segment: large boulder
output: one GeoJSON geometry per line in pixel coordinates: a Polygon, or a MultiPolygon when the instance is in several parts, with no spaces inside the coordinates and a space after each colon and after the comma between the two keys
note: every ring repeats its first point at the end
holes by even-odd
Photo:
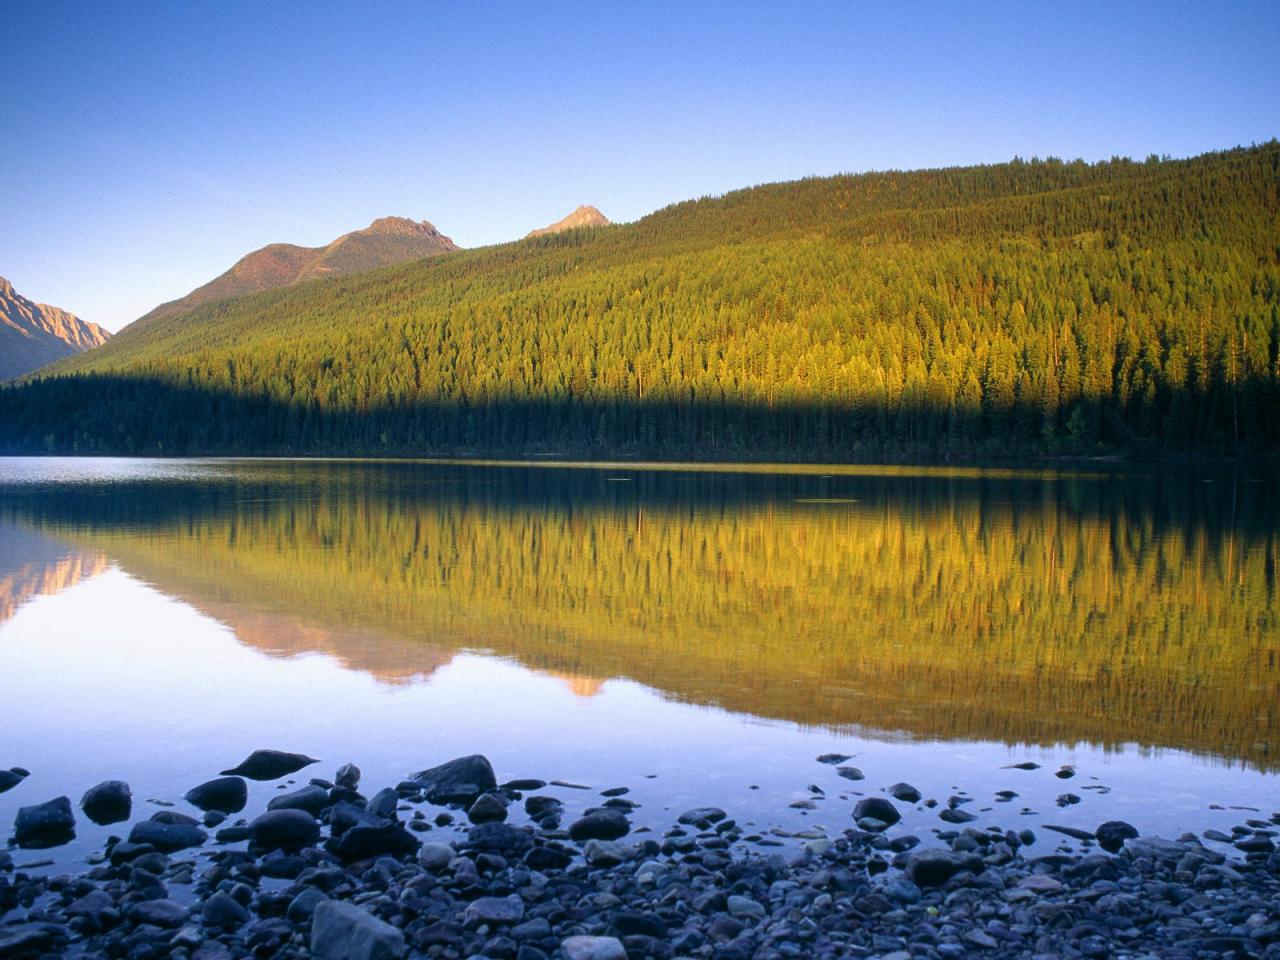
{"type": "Polygon", "coordinates": [[[268,804],[268,810],[285,809],[292,809],[301,810],[315,817],[319,817],[325,808],[331,805],[329,791],[313,784],[308,784],[298,790],[276,796],[268,804]]]}
{"type": "Polygon", "coordinates": [[[315,907],[311,927],[310,952],[318,960],[397,960],[405,954],[405,939],[400,930],[352,904],[337,900],[325,900],[315,907]]]}
{"type": "Polygon", "coordinates": [[[570,825],[569,832],[573,841],[582,842],[593,839],[602,840],[616,840],[630,832],[630,824],[625,816],[615,809],[599,809],[590,811],[570,825]]]}
{"type": "Polygon", "coordinates": [[[400,856],[415,853],[422,842],[397,823],[388,823],[377,826],[357,825],[326,842],[326,849],[344,862],[349,863],[369,859],[383,855],[400,856]]]}
{"type": "Polygon", "coordinates": [[[266,781],[280,778],[320,761],[302,754],[263,749],[254,751],[236,767],[220,772],[225,776],[241,776],[260,781],[266,781]]]}
{"type": "Polygon", "coordinates": [[[1122,848],[1126,840],[1139,838],[1139,831],[1129,823],[1122,821],[1108,821],[1100,825],[1095,832],[1098,843],[1105,850],[1112,853],[1118,853],[1122,848]]]}
{"type": "Polygon", "coordinates": [[[67,843],[75,837],[75,821],[69,797],[62,796],[41,804],[20,807],[15,822],[15,836],[20,847],[27,848],[46,848],[67,843]]]}
{"type": "Polygon", "coordinates": [[[131,816],[132,800],[131,789],[126,782],[118,780],[107,780],[89,789],[83,796],[80,803],[81,807],[90,820],[99,825],[106,825],[128,820],[131,816]]]}
{"type": "Polygon", "coordinates": [[[907,863],[905,871],[909,880],[919,887],[940,886],[963,869],[980,873],[984,865],[981,859],[974,855],[963,855],[946,850],[934,849],[926,849],[912,854],[907,863]]]}
{"type": "Polygon", "coordinates": [[[316,820],[304,811],[291,809],[270,810],[256,818],[249,825],[249,835],[252,846],[261,850],[275,850],[296,851],[313,844],[319,839],[320,827],[316,820]]]}
{"type": "Polygon", "coordinates": [[[853,814],[856,821],[870,818],[890,826],[900,821],[901,815],[895,806],[888,800],[878,797],[871,797],[860,800],[856,805],[853,814]]]}
{"type": "Polygon", "coordinates": [[[227,814],[237,813],[245,808],[248,793],[246,780],[239,776],[222,776],[195,786],[185,794],[185,799],[194,806],[205,811],[214,810],[227,814]]]}
{"type": "Polygon", "coordinates": [[[446,763],[411,775],[409,779],[423,791],[430,802],[438,804],[447,803],[460,803],[469,805],[482,794],[496,789],[497,784],[493,769],[488,759],[481,755],[471,755],[452,760],[446,763]]]}
{"type": "Polygon", "coordinates": [[[0,793],[6,792],[21,783],[30,774],[25,768],[17,767],[13,767],[6,770],[0,768],[0,793]]]}

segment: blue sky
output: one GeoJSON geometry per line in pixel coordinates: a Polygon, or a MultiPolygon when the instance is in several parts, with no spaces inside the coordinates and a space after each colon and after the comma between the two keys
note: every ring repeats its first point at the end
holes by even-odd
{"type": "Polygon", "coordinates": [[[671,202],[763,182],[839,172],[1001,161],[1014,156],[1188,155],[1280,136],[1280,21],[1273,3],[567,3],[77,2],[0,1],[6,43],[0,70],[0,269],[22,293],[114,328],[220,274],[244,253],[275,240],[317,246],[388,213],[430,220],[465,247],[512,240],[589,202],[617,221],[634,219],[671,202]]]}

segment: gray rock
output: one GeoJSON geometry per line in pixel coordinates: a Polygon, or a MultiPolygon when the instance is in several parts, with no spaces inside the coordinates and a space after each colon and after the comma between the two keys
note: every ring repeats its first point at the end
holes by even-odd
{"type": "Polygon", "coordinates": [[[630,824],[623,814],[614,809],[602,809],[588,813],[570,825],[569,832],[573,841],[582,842],[590,839],[615,840],[630,832],[630,824]]]}
{"type": "Polygon", "coordinates": [[[128,918],[139,924],[149,924],[168,929],[176,929],[186,922],[189,916],[189,909],[170,899],[143,900],[135,904],[128,910],[128,918]]]}
{"type": "Polygon", "coordinates": [[[472,823],[497,822],[507,820],[507,806],[496,794],[487,793],[480,796],[470,807],[467,812],[468,818],[472,823]]]}
{"type": "Polygon", "coordinates": [[[379,826],[356,826],[327,842],[326,849],[345,862],[349,863],[385,855],[398,857],[415,853],[421,842],[398,823],[389,823],[379,826]]]}
{"type": "Polygon", "coordinates": [[[224,776],[230,775],[241,776],[260,781],[274,780],[287,775],[319,761],[306,755],[273,750],[255,750],[243,761],[235,767],[221,772],[224,776]]]}
{"type": "Polygon", "coordinates": [[[335,775],[334,781],[336,786],[349,790],[356,790],[361,776],[361,772],[359,768],[353,764],[347,763],[340,767],[335,775]]]}
{"type": "Polygon", "coordinates": [[[0,793],[6,792],[19,784],[29,775],[28,771],[20,767],[14,767],[7,770],[0,769],[0,793]]]}
{"type": "Polygon", "coordinates": [[[897,800],[908,803],[918,803],[922,798],[920,791],[910,784],[904,782],[900,782],[889,787],[888,792],[897,800]]]}
{"type": "Polygon", "coordinates": [[[295,924],[301,924],[311,919],[317,906],[329,898],[325,893],[314,887],[308,887],[297,894],[289,904],[286,911],[287,918],[295,924]]]}
{"type": "Polygon", "coordinates": [[[627,960],[627,953],[620,940],[614,937],[588,936],[572,936],[563,940],[559,946],[565,960],[627,960]]]}
{"type": "Polygon", "coordinates": [[[446,868],[451,861],[457,856],[456,852],[450,844],[440,842],[425,843],[419,851],[418,856],[419,864],[426,869],[434,872],[438,872],[446,868]]]}
{"type": "Polygon", "coordinates": [[[68,934],[66,929],[54,924],[33,922],[0,925],[0,957],[18,957],[37,956],[44,952],[56,949],[66,941],[68,934]]]}
{"type": "Polygon", "coordinates": [[[464,913],[464,923],[471,924],[517,924],[524,918],[524,903],[518,895],[511,895],[506,897],[480,897],[469,904],[464,913]]]}
{"type": "Polygon", "coordinates": [[[727,816],[725,811],[717,807],[702,807],[686,811],[678,817],[678,823],[695,826],[704,830],[715,824],[724,820],[727,816]]]}
{"type": "Polygon", "coordinates": [[[249,825],[250,840],[253,846],[265,850],[279,849],[289,851],[295,851],[313,844],[318,840],[320,832],[319,825],[313,817],[301,810],[270,810],[253,820],[249,825]]]}
{"type": "Polygon", "coordinates": [[[268,804],[268,810],[287,809],[300,810],[314,817],[319,817],[324,809],[330,806],[330,798],[328,790],[309,784],[298,790],[278,795],[270,800],[268,804]]]}
{"type": "Polygon", "coordinates": [[[1136,838],[1140,835],[1136,828],[1124,821],[1107,821],[1100,825],[1095,832],[1098,843],[1105,850],[1115,854],[1121,850],[1126,840],[1136,838]]]}
{"type": "Polygon", "coordinates": [[[69,797],[63,796],[43,803],[19,808],[15,823],[15,836],[19,847],[39,849],[65,844],[75,837],[75,821],[69,797]]]}
{"type": "Polygon", "coordinates": [[[373,795],[366,808],[370,814],[388,821],[396,819],[397,808],[399,803],[399,795],[392,788],[383,788],[373,795]]]}
{"type": "Polygon", "coordinates": [[[497,784],[493,769],[487,758],[481,755],[471,755],[452,760],[444,764],[411,775],[409,779],[423,790],[429,801],[436,804],[454,802],[469,804],[483,793],[496,789],[497,784]]]}
{"type": "Polygon", "coordinates": [[[126,782],[118,780],[106,780],[87,790],[81,799],[80,806],[90,820],[99,825],[106,825],[128,820],[131,814],[132,798],[130,787],[126,782]]]}
{"type": "Polygon", "coordinates": [[[971,868],[974,863],[981,867],[981,860],[977,857],[961,855],[949,851],[933,849],[925,849],[912,854],[908,860],[906,868],[907,877],[918,887],[924,887],[941,885],[963,869],[971,868]]]}
{"type": "Polygon", "coordinates": [[[181,850],[200,846],[207,840],[208,834],[199,827],[184,823],[162,821],[154,818],[134,825],[128,837],[130,844],[149,844],[162,853],[172,853],[181,850]]]}
{"type": "Polygon", "coordinates": [[[222,891],[217,891],[208,898],[201,911],[203,923],[207,926],[229,929],[239,928],[250,919],[249,914],[245,907],[227,893],[222,891]]]}
{"type": "Polygon", "coordinates": [[[747,897],[736,895],[730,895],[727,899],[726,908],[730,916],[740,919],[747,918],[764,918],[766,909],[758,902],[747,897]]]}
{"type": "Polygon", "coordinates": [[[973,822],[977,819],[976,815],[970,813],[962,809],[956,808],[949,808],[944,810],[939,814],[939,818],[946,822],[954,824],[961,824],[973,822]]]}
{"type": "Polygon", "coordinates": [[[865,774],[858,768],[850,766],[839,766],[836,773],[843,778],[853,781],[860,781],[865,779],[865,774]]]}
{"type": "Polygon", "coordinates": [[[199,809],[205,811],[214,810],[227,814],[236,813],[244,809],[247,802],[247,782],[239,776],[226,776],[207,781],[192,788],[185,794],[184,799],[199,809]]]}
{"type": "Polygon", "coordinates": [[[901,816],[896,807],[888,800],[879,797],[863,798],[855,807],[853,814],[856,820],[861,820],[865,818],[872,818],[890,826],[899,822],[901,816]]]}
{"type": "Polygon", "coordinates": [[[613,841],[592,839],[584,845],[584,857],[592,867],[603,868],[617,865],[627,859],[627,853],[621,845],[613,841]]]}
{"type": "Polygon", "coordinates": [[[316,906],[312,920],[310,946],[312,955],[320,960],[397,960],[405,954],[405,939],[400,930],[352,904],[335,900],[325,900],[316,906]]]}

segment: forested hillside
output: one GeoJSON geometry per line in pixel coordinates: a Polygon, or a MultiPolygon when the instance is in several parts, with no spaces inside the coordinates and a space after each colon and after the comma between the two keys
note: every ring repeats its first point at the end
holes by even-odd
{"type": "Polygon", "coordinates": [[[1280,440],[1280,143],[1176,161],[1016,162],[1005,165],[811,179],[678,204],[631,224],[559,233],[225,301],[124,331],[105,346],[0,394],[0,448],[12,451],[418,454],[473,453],[854,459],[1057,453],[1274,453],[1280,440]]]}

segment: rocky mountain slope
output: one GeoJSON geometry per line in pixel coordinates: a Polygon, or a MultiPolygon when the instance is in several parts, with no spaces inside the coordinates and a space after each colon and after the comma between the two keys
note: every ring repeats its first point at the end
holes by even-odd
{"type": "Polygon", "coordinates": [[[0,276],[0,381],[18,377],[63,357],[100,346],[111,334],[97,325],[83,321],[65,310],[31,301],[17,293],[9,281],[0,276]]]}
{"type": "Polygon", "coordinates": [[[557,233],[567,230],[585,227],[607,226],[611,223],[595,206],[581,205],[566,217],[546,227],[533,230],[525,238],[557,233]]]}

